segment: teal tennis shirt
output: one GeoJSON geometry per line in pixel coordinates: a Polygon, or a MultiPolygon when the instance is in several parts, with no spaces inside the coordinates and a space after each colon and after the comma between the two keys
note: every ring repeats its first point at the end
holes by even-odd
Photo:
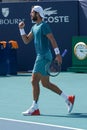
{"type": "Polygon", "coordinates": [[[40,54],[38,55],[43,55],[47,53],[49,50],[49,39],[45,36],[50,33],[51,33],[51,30],[48,24],[43,21],[41,23],[37,24],[36,24],[32,27],[31,31],[33,34],[34,38],[34,42],[37,55],[40,54]]]}

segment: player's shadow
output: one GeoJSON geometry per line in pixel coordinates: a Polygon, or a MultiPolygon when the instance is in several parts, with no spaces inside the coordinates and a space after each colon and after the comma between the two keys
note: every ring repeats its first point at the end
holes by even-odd
{"type": "Polygon", "coordinates": [[[87,113],[69,113],[71,114],[63,115],[51,115],[41,114],[41,116],[45,116],[54,117],[58,117],[71,118],[87,118],[87,113]]]}
{"type": "Polygon", "coordinates": [[[87,113],[72,113],[67,115],[70,117],[75,118],[87,118],[87,113]]]}

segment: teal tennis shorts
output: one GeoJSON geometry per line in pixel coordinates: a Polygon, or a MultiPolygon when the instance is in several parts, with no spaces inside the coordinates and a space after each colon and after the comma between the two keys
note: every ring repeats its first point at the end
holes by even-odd
{"type": "Polygon", "coordinates": [[[44,55],[37,55],[34,66],[33,71],[33,73],[40,73],[44,76],[47,76],[48,75],[45,68],[48,62],[52,61],[52,56],[51,52],[49,52],[44,55]]]}

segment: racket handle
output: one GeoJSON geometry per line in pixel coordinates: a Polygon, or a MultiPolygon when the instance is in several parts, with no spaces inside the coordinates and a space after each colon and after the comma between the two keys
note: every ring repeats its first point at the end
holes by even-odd
{"type": "Polygon", "coordinates": [[[62,58],[63,57],[66,55],[67,51],[67,50],[66,48],[62,54],[62,58]]]}

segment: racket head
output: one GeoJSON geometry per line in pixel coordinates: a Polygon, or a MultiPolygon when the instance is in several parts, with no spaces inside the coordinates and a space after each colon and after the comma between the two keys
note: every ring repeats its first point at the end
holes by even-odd
{"type": "Polygon", "coordinates": [[[48,63],[46,66],[46,71],[48,75],[54,77],[58,75],[61,71],[61,65],[58,64],[58,61],[54,60],[53,61],[48,63]]]}

